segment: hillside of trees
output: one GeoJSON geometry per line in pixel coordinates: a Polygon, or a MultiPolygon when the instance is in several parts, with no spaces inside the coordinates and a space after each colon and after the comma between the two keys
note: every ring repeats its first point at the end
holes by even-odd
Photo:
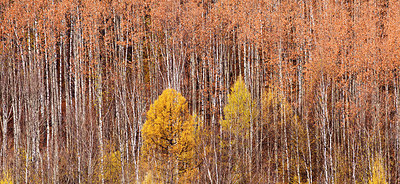
{"type": "Polygon", "coordinates": [[[212,183],[371,183],[400,184],[400,0],[0,0],[0,183],[212,183]]]}

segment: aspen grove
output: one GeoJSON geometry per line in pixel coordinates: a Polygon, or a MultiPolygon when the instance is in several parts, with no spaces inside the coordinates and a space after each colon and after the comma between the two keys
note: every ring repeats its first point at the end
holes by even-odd
{"type": "Polygon", "coordinates": [[[381,183],[400,184],[400,0],[0,0],[0,183],[216,183],[355,183],[381,183]]]}

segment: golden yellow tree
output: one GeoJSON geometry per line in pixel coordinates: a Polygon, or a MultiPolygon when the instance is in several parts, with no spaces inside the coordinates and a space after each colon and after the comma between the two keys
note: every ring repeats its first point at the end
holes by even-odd
{"type": "Polygon", "coordinates": [[[254,108],[254,103],[251,98],[251,94],[246,87],[241,75],[237,81],[236,81],[231,89],[231,93],[228,96],[228,104],[224,108],[224,114],[225,118],[222,122],[222,127],[227,130],[228,129],[235,128],[231,130],[236,134],[240,135],[247,134],[241,130],[249,130],[250,126],[250,122],[253,116],[252,111],[253,106],[254,108]]]}
{"type": "Polygon", "coordinates": [[[374,159],[373,169],[372,171],[372,175],[369,179],[368,184],[387,184],[386,179],[385,171],[384,167],[382,163],[382,158],[378,156],[374,159]]]}
{"type": "Polygon", "coordinates": [[[149,111],[147,113],[147,119],[142,129],[143,141],[143,146],[142,153],[149,169],[153,171],[153,177],[159,183],[186,183],[194,177],[195,168],[194,170],[195,138],[195,121],[193,116],[189,113],[187,101],[180,93],[173,89],[166,89],[150,107],[149,111]]]}
{"type": "Polygon", "coordinates": [[[3,172],[3,175],[1,179],[0,177],[0,184],[13,184],[12,176],[7,173],[8,172],[3,172]]]}
{"type": "Polygon", "coordinates": [[[222,144],[223,148],[228,148],[228,166],[229,180],[233,182],[242,182],[246,183],[251,176],[252,142],[253,129],[252,128],[252,121],[256,116],[254,109],[255,104],[252,99],[250,93],[246,87],[241,75],[231,88],[231,92],[228,96],[228,104],[224,108],[224,120],[221,121],[222,128],[225,133],[225,138],[222,144]]]}

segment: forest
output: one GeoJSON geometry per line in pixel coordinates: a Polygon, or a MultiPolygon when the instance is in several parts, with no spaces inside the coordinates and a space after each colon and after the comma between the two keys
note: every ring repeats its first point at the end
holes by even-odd
{"type": "Polygon", "coordinates": [[[144,183],[211,183],[255,183],[390,184],[400,184],[400,0],[0,0],[0,183],[144,183]]]}

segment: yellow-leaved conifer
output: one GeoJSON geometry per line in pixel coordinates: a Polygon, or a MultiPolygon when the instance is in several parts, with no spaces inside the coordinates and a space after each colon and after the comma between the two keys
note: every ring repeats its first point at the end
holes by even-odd
{"type": "Polygon", "coordinates": [[[249,91],[246,87],[245,82],[240,75],[231,89],[231,93],[228,96],[228,102],[224,108],[224,118],[221,122],[222,129],[224,133],[224,139],[221,141],[223,149],[227,149],[227,161],[229,173],[228,180],[234,183],[248,183],[249,181],[251,166],[251,157],[243,154],[251,151],[252,137],[253,132],[252,129],[252,121],[256,116],[254,108],[255,104],[252,99],[249,91]]]}
{"type": "Polygon", "coordinates": [[[0,177],[0,184],[13,184],[13,181],[11,175],[8,174],[8,172],[3,172],[3,175],[1,179],[0,177]]]}
{"type": "Polygon", "coordinates": [[[373,169],[372,172],[372,176],[370,178],[368,182],[368,184],[387,184],[386,179],[385,171],[384,167],[382,163],[382,158],[378,156],[374,159],[373,169]]]}
{"type": "Polygon", "coordinates": [[[163,183],[187,183],[193,175],[194,169],[195,137],[195,118],[189,113],[187,101],[180,93],[173,89],[166,89],[150,107],[149,111],[147,113],[147,119],[142,129],[143,143],[142,154],[149,170],[153,170],[153,179],[163,183]]]}

